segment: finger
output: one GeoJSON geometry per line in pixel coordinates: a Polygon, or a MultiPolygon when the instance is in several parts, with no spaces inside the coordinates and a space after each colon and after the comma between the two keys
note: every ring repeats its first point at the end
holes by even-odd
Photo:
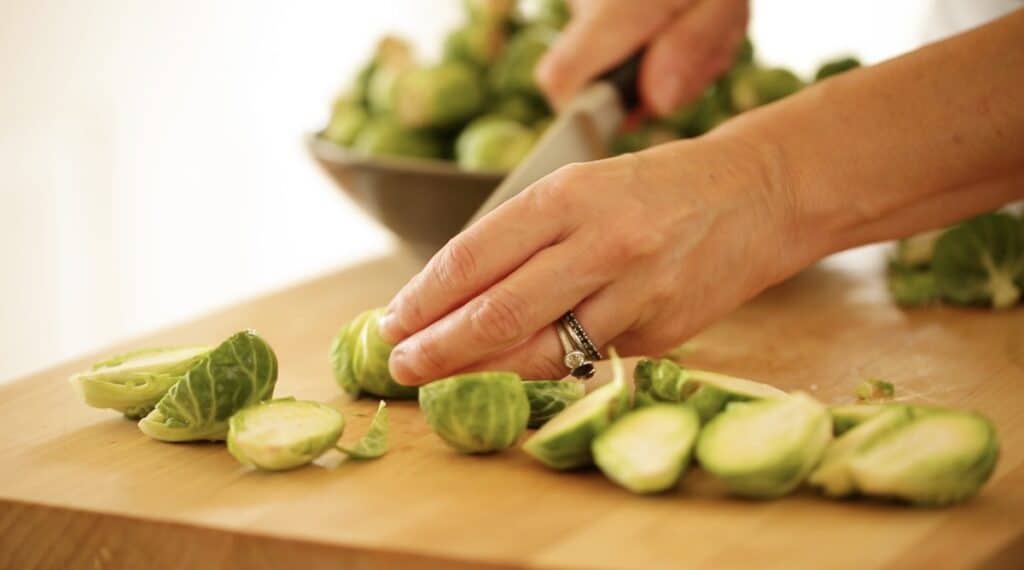
{"type": "Polygon", "coordinates": [[[511,275],[456,310],[397,345],[390,356],[390,369],[394,378],[404,384],[418,384],[447,376],[462,368],[520,343],[561,316],[567,310],[608,283],[611,277],[591,257],[579,254],[592,249],[578,237],[541,251],[511,275]]]}
{"type": "Polygon", "coordinates": [[[681,13],[651,45],[641,68],[641,92],[647,104],[658,114],[664,115],[695,99],[731,62],[731,56],[742,37],[748,17],[746,0],[701,0],[689,10],[681,13]]]}
{"type": "Polygon", "coordinates": [[[663,26],[670,20],[672,14],[690,4],[694,0],[651,0],[638,10],[632,2],[610,1],[598,2],[591,6],[580,5],[573,12],[573,17],[556,42],[539,63],[535,73],[539,84],[551,103],[558,109],[563,108],[582,87],[599,75],[625,59],[647,42],[663,26]]]}
{"type": "Polygon", "coordinates": [[[538,251],[559,238],[563,217],[545,215],[537,200],[531,198],[532,188],[528,188],[449,241],[407,285],[393,299],[380,323],[380,335],[390,343],[396,343],[433,322],[513,271],[538,251]]]}

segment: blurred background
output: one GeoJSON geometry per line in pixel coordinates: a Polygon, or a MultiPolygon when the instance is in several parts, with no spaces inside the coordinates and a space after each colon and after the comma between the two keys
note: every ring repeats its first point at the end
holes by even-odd
{"type": "MultiPolygon", "coordinates": [[[[99,0],[0,0],[0,382],[107,344],[388,252],[396,245],[388,233],[353,207],[309,158],[301,137],[325,124],[332,101],[384,32],[395,32],[411,39],[427,58],[439,53],[442,35],[462,18],[459,0],[397,0],[284,3],[99,0]]],[[[934,39],[931,0],[843,2],[753,1],[752,37],[760,59],[808,74],[826,57],[851,52],[872,64],[934,39]]]]}

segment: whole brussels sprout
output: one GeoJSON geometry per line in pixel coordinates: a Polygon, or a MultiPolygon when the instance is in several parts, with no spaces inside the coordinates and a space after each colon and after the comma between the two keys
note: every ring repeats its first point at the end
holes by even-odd
{"type": "Polygon", "coordinates": [[[527,426],[531,428],[539,428],[552,418],[574,402],[582,398],[585,394],[585,388],[582,382],[571,380],[542,380],[538,381],[528,381],[523,383],[526,394],[529,402],[530,414],[527,426]]]}
{"type": "Polygon", "coordinates": [[[891,262],[888,267],[887,286],[893,298],[899,306],[910,307],[917,307],[937,302],[940,298],[940,294],[934,273],[928,267],[922,268],[907,267],[895,262],[891,262]]]}
{"type": "Polygon", "coordinates": [[[764,68],[753,66],[745,66],[735,70],[729,82],[731,107],[738,112],[745,112],[762,105],[768,104],[786,97],[802,89],[804,85],[803,81],[791,71],[783,68],[764,68]]]}
{"type": "Polygon", "coordinates": [[[533,76],[536,65],[555,39],[557,32],[545,26],[533,25],[525,28],[510,39],[504,51],[490,71],[490,85],[497,94],[522,93],[540,96],[540,91],[533,76]]]}
{"type": "Polygon", "coordinates": [[[499,451],[515,444],[525,430],[530,412],[529,404],[521,378],[513,372],[481,372],[459,375],[429,383],[420,389],[419,402],[428,423],[437,435],[452,447],[460,452],[473,454],[499,451]]]}
{"type": "Polygon", "coordinates": [[[815,81],[820,81],[832,76],[837,75],[861,66],[860,61],[854,57],[844,57],[838,59],[826,62],[818,69],[815,75],[815,81]]]}
{"type": "Polygon", "coordinates": [[[389,118],[379,117],[370,120],[358,133],[352,146],[353,149],[371,156],[398,156],[433,159],[442,157],[444,153],[444,145],[441,139],[429,132],[410,129],[406,128],[389,118]]]}
{"type": "Polygon", "coordinates": [[[463,0],[464,9],[468,20],[475,23],[503,23],[511,19],[516,9],[517,0],[463,0]]]}
{"type": "Polygon", "coordinates": [[[622,154],[639,151],[679,139],[676,131],[664,125],[656,123],[646,123],[631,130],[618,133],[610,140],[609,151],[613,154],[622,154]]]}
{"type": "Polygon", "coordinates": [[[482,77],[478,71],[466,63],[450,61],[435,66],[416,69],[405,74],[399,79],[395,87],[394,114],[399,123],[408,128],[443,128],[455,126],[470,119],[482,110],[486,95],[482,77]]]}
{"type": "Polygon", "coordinates": [[[716,86],[711,86],[697,100],[683,107],[671,114],[661,119],[661,121],[671,127],[681,136],[692,137],[703,135],[732,117],[729,109],[722,104],[722,99],[716,86]]]}
{"type": "Polygon", "coordinates": [[[458,165],[467,170],[494,171],[507,171],[515,167],[530,151],[537,139],[537,135],[532,129],[514,121],[495,117],[486,116],[476,120],[460,133],[455,144],[455,154],[458,165]]]}
{"type": "Polygon", "coordinates": [[[172,386],[156,404],[154,409],[138,423],[142,432],[155,439],[171,442],[203,440],[223,440],[227,435],[229,418],[239,410],[270,398],[273,394],[278,372],[277,359],[271,347],[253,331],[243,331],[234,335],[215,348],[185,374],[184,378],[172,386]]]}
{"type": "Polygon", "coordinates": [[[379,319],[384,314],[384,308],[378,308],[362,313],[341,329],[334,339],[330,351],[330,357],[335,378],[340,387],[347,393],[357,398],[363,391],[379,397],[401,399],[414,399],[417,394],[417,388],[401,385],[395,382],[389,371],[388,362],[393,346],[380,337],[378,325],[379,319]]]}
{"type": "Polygon", "coordinates": [[[571,18],[571,12],[568,3],[564,0],[540,0],[534,20],[536,22],[544,25],[553,29],[560,30],[564,28],[571,18]]]}
{"type": "Polygon", "coordinates": [[[944,299],[963,305],[986,304],[998,309],[1005,309],[1017,304],[1021,295],[1020,281],[1024,281],[1024,233],[1018,220],[1009,214],[997,212],[978,216],[962,223],[943,233],[936,243],[932,265],[938,290],[944,299]]]}
{"type": "Polygon", "coordinates": [[[365,103],[373,112],[380,113],[390,112],[394,106],[396,85],[402,76],[415,67],[415,60],[411,45],[403,39],[392,36],[386,36],[379,42],[372,60],[361,73],[358,80],[365,85],[365,103]]]}
{"type": "Polygon", "coordinates": [[[330,120],[322,134],[324,138],[342,146],[349,146],[354,142],[359,132],[369,121],[369,113],[361,105],[346,97],[340,98],[335,102],[330,120]]]}
{"type": "Polygon", "coordinates": [[[459,61],[471,64],[480,68],[486,68],[494,63],[504,47],[506,35],[503,26],[485,22],[473,22],[449,33],[444,40],[444,58],[448,61],[459,61]]]}
{"type": "Polygon", "coordinates": [[[550,110],[546,102],[542,99],[531,95],[521,94],[509,94],[497,98],[488,108],[487,116],[495,116],[511,120],[526,125],[535,125],[539,120],[550,117],[550,110]]]}
{"type": "Polygon", "coordinates": [[[140,350],[116,356],[95,364],[90,370],[73,375],[69,380],[80,391],[87,405],[98,408],[108,408],[120,412],[130,419],[140,419],[149,413],[172,386],[182,379],[189,370],[203,359],[210,351],[210,347],[182,347],[178,348],[157,348],[140,350]]]}
{"type": "Polygon", "coordinates": [[[745,36],[737,49],[733,65],[753,64],[755,57],[755,48],[749,36],[745,36]]]}
{"type": "Polygon", "coordinates": [[[823,406],[805,394],[797,393],[785,399],[730,403],[723,412],[714,417],[702,431],[697,444],[697,456],[702,467],[724,483],[735,494],[752,498],[775,498],[785,495],[797,487],[818,463],[832,437],[831,417],[823,406]]]}
{"type": "Polygon", "coordinates": [[[230,418],[227,439],[228,451],[242,464],[260,469],[276,471],[292,469],[308,464],[336,445],[345,425],[344,416],[332,407],[314,401],[299,401],[289,398],[264,402],[241,410],[230,418]]]}

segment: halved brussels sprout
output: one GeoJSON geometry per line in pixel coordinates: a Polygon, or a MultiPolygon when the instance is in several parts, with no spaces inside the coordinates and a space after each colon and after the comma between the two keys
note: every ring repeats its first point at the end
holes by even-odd
{"type": "Polygon", "coordinates": [[[929,266],[933,257],[936,243],[946,229],[941,229],[921,233],[898,241],[895,252],[895,260],[900,266],[908,268],[920,268],[929,266]]]}
{"type": "Polygon", "coordinates": [[[154,409],[138,423],[142,432],[155,439],[171,442],[202,440],[223,440],[227,435],[229,418],[241,409],[268,399],[273,395],[278,369],[276,356],[270,346],[253,331],[244,331],[235,334],[210,352],[186,373],[184,378],[172,386],[156,404],[154,409]]]}
{"type": "Polygon", "coordinates": [[[334,446],[343,432],[345,421],[342,413],[322,403],[310,401],[300,401],[289,398],[264,402],[241,410],[230,418],[227,439],[228,450],[240,463],[260,469],[276,471],[292,469],[308,464],[334,446]]]}
{"type": "Polygon", "coordinates": [[[855,404],[847,405],[833,406],[829,407],[829,412],[832,417],[835,436],[841,435],[884,411],[888,407],[883,404],[855,404]]]}
{"type": "Polygon", "coordinates": [[[657,493],[673,487],[687,468],[700,428],[700,421],[695,411],[687,404],[655,404],[628,413],[615,421],[609,428],[598,435],[593,442],[592,449],[595,463],[607,477],[634,493],[657,493]]]}
{"type": "Polygon", "coordinates": [[[390,422],[386,402],[382,400],[366,434],[352,447],[337,446],[337,449],[352,458],[362,460],[379,458],[389,450],[389,442],[390,422]]]}
{"type": "Polygon", "coordinates": [[[184,377],[186,373],[209,353],[210,347],[175,347],[171,348],[157,348],[140,350],[116,356],[95,364],[91,370],[73,375],[69,380],[81,393],[87,405],[98,408],[108,408],[120,412],[130,419],[139,419],[149,413],[168,390],[184,377]]]}
{"type": "Polygon", "coordinates": [[[794,490],[818,463],[832,436],[831,419],[826,409],[818,402],[803,393],[796,393],[785,399],[730,403],[723,412],[710,421],[701,433],[697,446],[697,456],[703,468],[719,479],[735,494],[746,497],[763,499],[780,497],[794,490]]]}
{"type": "Polygon", "coordinates": [[[826,495],[834,497],[842,497],[854,492],[854,482],[849,470],[849,460],[858,453],[911,422],[914,418],[909,407],[893,405],[887,407],[869,419],[847,431],[840,437],[831,442],[825,451],[820,464],[811,474],[809,478],[810,484],[821,488],[826,495]]]}
{"type": "Polygon", "coordinates": [[[897,304],[904,307],[918,307],[937,302],[940,298],[940,294],[934,273],[928,268],[918,268],[901,266],[898,262],[893,261],[888,265],[887,286],[890,293],[897,304]]]}
{"type": "Polygon", "coordinates": [[[335,380],[344,391],[354,397],[358,397],[362,391],[382,398],[413,399],[417,394],[417,388],[401,385],[395,382],[389,371],[388,362],[393,347],[379,336],[378,319],[384,314],[384,308],[377,308],[362,313],[341,329],[332,343],[330,354],[335,380]]]}
{"type": "Polygon", "coordinates": [[[988,419],[977,413],[948,410],[927,410],[921,415],[915,410],[916,420],[853,455],[848,461],[848,470],[857,490],[862,494],[901,499],[920,506],[942,506],[962,501],[976,494],[994,471],[999,455],[999,445],[995,428],[988,419]]]}
{"type": "Polygon", "coordinates": [[[956,226],[942,234],[935,245],[932,267],[939,291],[945,299],[961,304],[987,304],[997,309],[1009,308],[1017,304],[1022,292],[1017,282],[1024,279],[1024,233],[1018,220],[1008,213],[991,213],[975,217],[956,226]]]}
{"type": "Polygon", "coordinates": [[[395,87],[394,116],[402,126],[415,129],[451,127],[465,122],[480,112],[485,102],[485,87],[479,72],[473,66],[457,61],[448,61],[435,66],[416,69],[404,74],[398,81],[395,87]]]}
{"type": "Polygon", "coordinates": [[[525,381],[523,385],[529,402],[530,412],[527,428],[538,428],[576,401],[584,397],[585,393],[585,386],[581,381],[571,380],[544,380],[540,381],[525,381]]]}
{"type": "Polygon", "coordinates": [[[513,36],[508,42],[506,48],[490,71],[490,85],[497,94],[521,93],[541,95],[534,76],[535,66],[553,42],[558,32],[543,25],[531,25],[513,36]]]}
{"type": "Polygon", "coordinates": [[[419,403],[428,423],[437,435],[458,451],[465,453],[488,453],[502,450],[515,444],[526,428],[530,410],[522,380],[517,374],[509,372],[481,372],[464,374],[432,382],[420,388],[419,403]]]}
{"type": "Polygon", "coordinates": [[[342,146],[349,146],[354,142],[361,129],[368,123],[370,116],[367,110],[349,98],[343,97],[335,102],[330,120],[322,134],[324,138],[342,146]]]}
{"type": "Polygon", "coordinates": [[[537,139],[537,135],[532,129],[514,121],[490,116],[486,116],[478,119],[462,131],[455,143],[456,157],[459,166],[467,170],[494,171],[504,171],[511,170],[529,153],[537,139]]]}
{"type": "Polygon", "coordinates": [[[630,405],[629,390],[622,364],[613,351],[612,362],[614,373],[612,381],[588,394],[568,407],[545,424],[523,446],[524,451],[551,468],[565,470],[589,465],[593,462],[591,446],[596,436],[603,431],[618,417],[627,411],[630,405]]]}
{"type": "Polygon", "coordinates": [[[789,96],[803,88],[804,84],[802,80],[789,70],[782,68],[764,68],[753,66],[745,66],[734,70],[729,81],[731,107],[739,112],[744,112],[789,96]]]}
{"type": "Polygon", "coordinates": [[[815,81],[820,81],[832,76],[837,75],[861,66],[860,62],[856,57],[849,56],[825,62],[820,66],[815,75],[815,81]]]}

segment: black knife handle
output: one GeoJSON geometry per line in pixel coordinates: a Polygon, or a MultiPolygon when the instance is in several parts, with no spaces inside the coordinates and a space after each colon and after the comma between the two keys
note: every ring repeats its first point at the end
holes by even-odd
{"type": "Polygon", "coordinates": [[[611,83],[616,90],[625,109],[631,109],[637,106],[639,102],[638,82],[640,67],[645,52],[642,48],[624,61],[601,76],[600,79],[611,83]]]}

